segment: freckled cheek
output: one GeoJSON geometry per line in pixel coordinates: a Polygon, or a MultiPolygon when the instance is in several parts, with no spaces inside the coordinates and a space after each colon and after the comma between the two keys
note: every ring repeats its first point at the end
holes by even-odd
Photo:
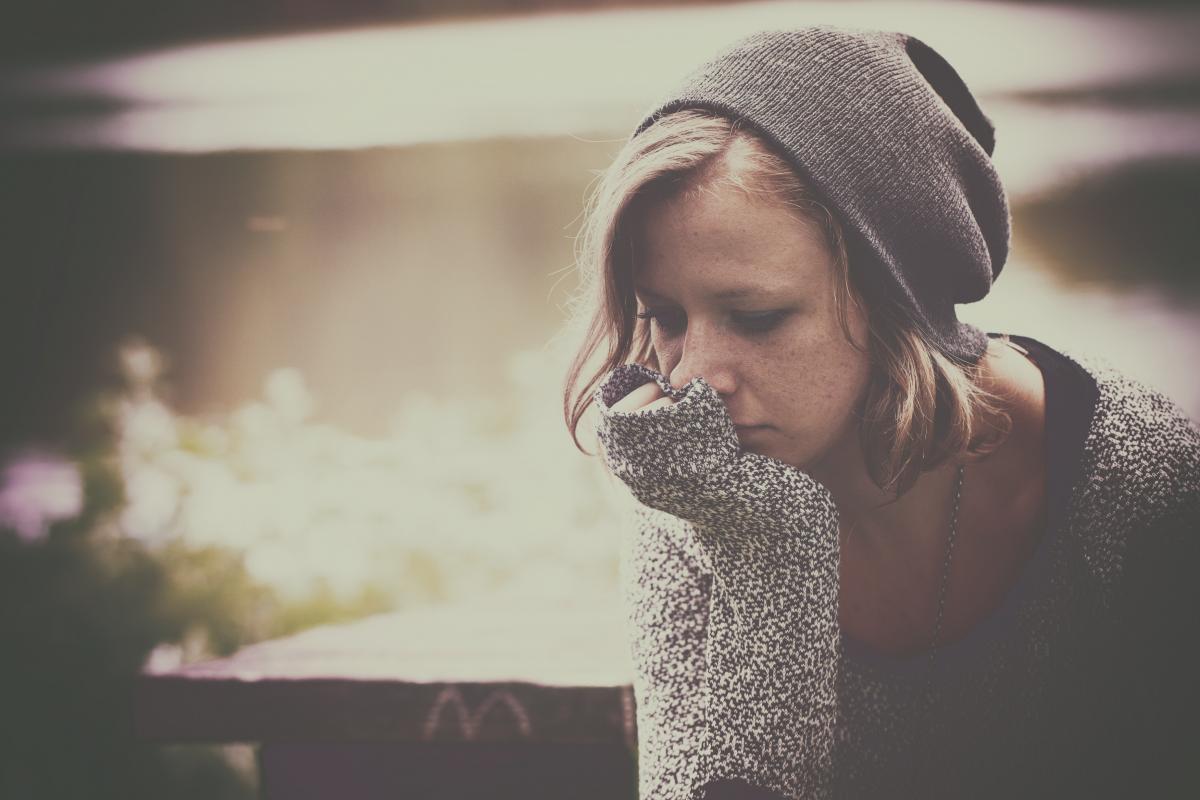
{"type": "Polygon", "coordinates": [[[776,371],[777,386],[776,403],[781,407],[789,409],[792,422],[800,429],[839,429],[854,412],[867,380],[865,361],[862,356],[852,349],[844,349],[826,341],[811,346],[796,347],[780,357],[778,363],[788,368],[776,371]]]}

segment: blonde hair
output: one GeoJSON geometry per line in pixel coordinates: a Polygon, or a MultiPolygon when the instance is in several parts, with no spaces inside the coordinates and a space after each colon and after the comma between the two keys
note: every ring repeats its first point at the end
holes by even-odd
{"type": "Polygon", "coordinates": [[[860,353],[864,348],[851,338],[848,310],[853,303],[869,311],[867,353],[872,367],[860,424],[860,440],[872,479],[883,489],[901,494],[913,485],[920,473],[953,458],[979,458],[996,448],[1012,427],[999,397],[982,387],[979,365],[958,362],[940,353],[923,337],[911,316],[880,283],[871,281],[850,265],[841,225],[832,213],[813,196],[792,167],[757,136],[726,118],[702,111],[686,110],[665,115],[623,147],[589,199],[576,258],[582,281],[572,306],[575,318],[586,321],[582,342],[567,372],[563,400],[564,419],[579,450],[578,428],[601,378],[614,368],[631,361],[659,368],[647,321],[636,318],[629,220],[644,206],[685,190],[722,183],[756,196],[773,198],[794,207],[798,218],[819,227],[839,269],[835,307],[846,338],[860,353]]]}

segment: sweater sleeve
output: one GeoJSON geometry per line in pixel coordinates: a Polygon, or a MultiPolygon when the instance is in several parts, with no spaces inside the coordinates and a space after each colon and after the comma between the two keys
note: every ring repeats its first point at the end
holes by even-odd
{"type": "Polygon", "coordinates": [[[699,800],[707,796],[745,796],[729,790],[738,785],[794,798],[827,797],[830,789],[839,649],[837,618],[838,535],[836,510],[828,491],[806,474],[779,461],[741,450],[723,402],[701,377],[676,393],[656,372],[640,367],[621,367],[605,379],[595,397],[602,416],[597,430],[608,465],[642,504],[625,578],[632,623],[640,731],[639,766],[643,800],[699,800]],[[646,412],[611,412],[609,406],[646,380],[656,380],[677,399],[675,405],[646,412]]]}
{"type": "Polygon", "coordinates": [[[1200,563],[1200,430],[1171,405],[1162,413],[1174,419],[1150,429],[1144,436],[1155,456],[1125,478],[1148,511],[1127,543],[1121,592],[1115,620],[1120,648],[1116,656],[1122,681],[1112,695],[1119,714],[1121,752],[1111,754],[1130,779],[1129,793],[1160,797],[1200,797],[1200,769],[1195,765],[1200,739],[1196,729],[1200,707],[1200,646],[1195,635],[1195,614],[1200,605],[1200,583],[1196,576],[1200,563]]]}

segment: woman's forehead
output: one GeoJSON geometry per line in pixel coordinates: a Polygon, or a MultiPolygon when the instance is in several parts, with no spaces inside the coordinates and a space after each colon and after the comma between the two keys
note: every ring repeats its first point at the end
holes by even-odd
{"type": "Polygon", "coordinates": [[[823,292],[834,269],[834,260],[822,233],[813,225],[802,223],[780,204],[748,198],[734,187],[725,188],[649,208],[639,218],[637,240],[632,250],[633,284],[641,294],[663,296],[681,292],[684,287],[713,300],[733,300],[811,290],[823,292]]]}

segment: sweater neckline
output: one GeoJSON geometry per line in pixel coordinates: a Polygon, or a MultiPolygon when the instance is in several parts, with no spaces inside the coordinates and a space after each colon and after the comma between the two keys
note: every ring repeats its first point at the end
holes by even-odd
{"type": "MultiPolygon", "coordinates": [[[[1079,364],[1035,339],[1009,334],[1010,340],[1024,349],[1042,372],[1045,386],[1046,476],[1047,517],[1045,527],[1033,554],[1026,562],[998,605],[961,638],[936,647],[933,670],[937,672],[956,668],[980,655],[987,645],[1012,633],[1016,616],[1024,604],[1036,600],[1049,584],[1053,565],[1051,555],[1062,533],[1072,491],[1078,483],[1083,445],[1093,419],[1098,392],[1094,378],[1079,364]]],[[[926,676],[930,667],[929,650],[906,656],[898,656],[879,651],[841,631],[840,636],[843,655],[849,661],[877,671],[914,679],[926,676]]]]}

